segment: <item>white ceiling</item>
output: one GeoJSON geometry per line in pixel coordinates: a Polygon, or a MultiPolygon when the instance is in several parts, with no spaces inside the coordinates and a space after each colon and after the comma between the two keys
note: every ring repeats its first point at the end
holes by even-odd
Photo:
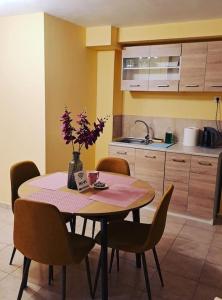
{"type": "Polygon", "coordinates": [[[5,16],[38,12],[44,12],[70,21],[77,24],[85,26],[113,25],[116,26],[129,26],[184,21],[217,18],[222,18],[222,0],[0,0],[0,16],[5,16]]]}

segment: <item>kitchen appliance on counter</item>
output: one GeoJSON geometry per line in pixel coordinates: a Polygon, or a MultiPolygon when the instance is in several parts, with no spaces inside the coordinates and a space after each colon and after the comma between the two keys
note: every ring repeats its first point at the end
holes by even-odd
{"type": "Polygon", "coordinates": [[[204,129],[201,134],[200,145],[204,147],[214,148],[218,147],[222,147],[222,133],[221,133],[217,130],[215,128],[209,127],[204,127],[204,129]]]}
{"type": "Polygon", "coordinates": [[[184,128],[183,145],[186,146],[193,147],[191,146],[196,146],[198,145],[199,137],[199,128],[193,127],[186,127],[188,128],[184,128]]]}

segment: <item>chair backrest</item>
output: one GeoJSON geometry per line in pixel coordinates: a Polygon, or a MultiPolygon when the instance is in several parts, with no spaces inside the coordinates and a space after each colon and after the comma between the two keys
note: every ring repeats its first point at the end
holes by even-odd
{"type": "Polygon", "coordinates": [[[171,184],[166,192],[163,196],[156,210],[153,220],[146,243],[146,248],[149,249],[153,248],[160,240],[163,234],[165,228],[167,213],[170,201],[174,188],[175,187],[171,184]]]}
{"type": "Polygon", "coordinates": [[[36,177],[40,175],[40,173],[37,167],[34,162],[30,161],[23,161],[13,165],[10,170],[11,190],[11,199],[12,209],[14,212],[14,203],[17,198],[19,198],[18,193],[18,189],[21,184],[30,179],[36,177]]]}
{"type": "Polygon", "coordinates": [[[60,213],[56,207],[50,204],[21,199],[22,198],[16,200],[14,207],[14,245],[24,256],[40,263],[52,265],[65,265],[73,262],[72,254],[68,231],[60,213]]]}
{"type": "Polygon", "coordinates": [[[102,171],[117,173],[130,176],[130,172],[129,165],[127,161],[121,158],[112,157],[108,157],[100,160],[95,170],[102,171]]]}

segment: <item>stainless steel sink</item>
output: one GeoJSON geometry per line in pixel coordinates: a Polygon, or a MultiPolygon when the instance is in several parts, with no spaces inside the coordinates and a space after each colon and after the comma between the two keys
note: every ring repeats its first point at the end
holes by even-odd
{"type": "Polygon", "coordinates": [[[134,138],[130,138],[126,137],[128,138],[121,138],[115,141],[118,142],[132,144],[139,144],[146,145],[152,143],[152,141],[148,142],[148,141],[144,139],[134,138]]]}

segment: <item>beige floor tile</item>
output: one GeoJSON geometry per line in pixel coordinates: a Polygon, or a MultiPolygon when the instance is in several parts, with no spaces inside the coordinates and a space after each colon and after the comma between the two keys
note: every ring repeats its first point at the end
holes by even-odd
{"type": "Polygon", "coordinates": [[[203,267],[199,281],[202,285],[203,284],[220,289],[222,290],[222,279],[221,281],[222,275],[222,266],[217,265],[208,263],[205,263],[204,267],[203,267]]]}
{"type": "Polygon", "coordinates": [[[205,259],[208,253],[209,249],[209,244],[201,243],[194,241],[178,237],[175,241],[171,248],[173,252],[180,254],[185,255],[192,258],[201,259],[205,259]]]}
{"type": "Polygon", "coordinates": [[[222,249],[222,234],[220,233],[215,232],[213,237],[212,244],[213,247],[217,247],[222,249]]]}
{"type": "Polygon", "coordinates": [[[197,288],[195,293],[193,297],[193,300],[214,300],[214,298],[218,296],[218,297],[222,297],[222,290],[221,290],[211,287],[201,284],[197,286],[197,288]]]}
{"type": "MultiPolygon", "coordinates": [[[[21,280],[20,279],[10,275],[9,275],[4,278],[4,279],[0,281],[0,299],[8,300],[17,299],[17,297],[19,290],[21,282],[21,280]]],[[[28,284],[28,288],[24,290],[23,296],[22,298],[23,300],[30,299],[30,297],[33,293],[37,292],[40,288],[39,286],[32,284],[28,284]]]]}
{"type": "Polygon", "coordinates": [[[14,272],[15,270],[23,264],[23,258],[22,254],[18,251],[17,250],[14,257],[13,264],[11,265],[9,265],[10,258],[12,253],[13,247],[12,245],[11,245],[4,248],[0,251],[0,270],[9,273],[14,272]]]}
{"type": "Polygon", "coordinates": [[[176,253],[174,251],[170,251],[166,256],[163,261],[161,265],[163,270],[167,271],[179,276],[194,280],[198,280],[204,263],[204,260],[198,259],[193,258],[176,253]]]}
{"type": "Polygon", "coordinates": [[[222,266],[222,249],[220,248],[214,247],[210,247],[206,260],[207,262],[218,265],[222,266]]]}
{"type": "Polygon", "coordinates": [[[163,272],[164,286],[165,287],[161,287],[157,273],[152,279],[151,286],[152,295],[156,297],[156,299],[175,300],[191,300],[195,290],[197,283],[196,282],[176,275],[168,272],[163,272]]]}
{"type": "Polygon", "coordinates": [[[205,230],[201,228],[194,227],[189,225],[184,225],[184,226],[178,236],[179,237],[186,239],[187,239],[202,243],[208,243],[208,244],[212,242],[214,232],[205,230]]]}
{"type": "Polygon", "coordinates": [[[216,231],[216,227],[209,224],[208,224],[201,222],[193,220],[186,220],[186,223],[185,224],[189,226],[192,226],[196,228],[196,227],[202,229],[214,232],[216,231]]]}

